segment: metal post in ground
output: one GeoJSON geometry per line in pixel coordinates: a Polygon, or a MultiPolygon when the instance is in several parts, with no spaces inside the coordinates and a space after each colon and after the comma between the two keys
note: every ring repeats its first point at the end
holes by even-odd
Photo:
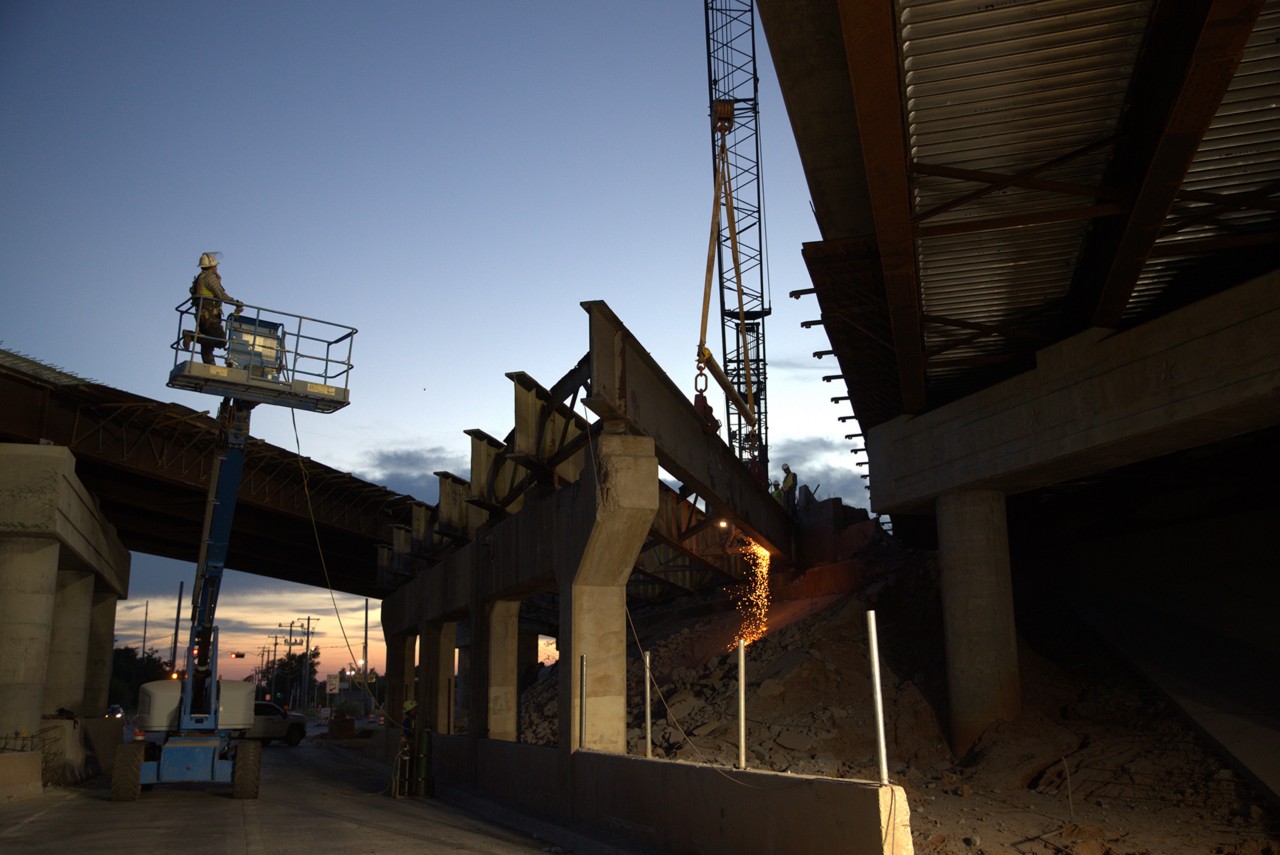
{"type": "Polygon", "coordinates": [[[738,681],[738,725],[739,729],[738,736],[739,747],[738,756],[738,768],[746,769],[746,734],[745,701],[746,674],[745,669],[745,648],[744,641],[740,638],[737,643],[738,681]]]}
{"type": "Polygon", "coordinates": [[[650,662],[650,651],[645,651],[643,655],[644,667],[644,679],[645,685],[644,696],[645,718],[645,758],[652,758],[652,749],[651,704],[650,683],[651,679],[650,662]]]}
{"type": "Polygon", "coordinates": [[[580,659],[580,684],[578,749],[584,748],[586,729],[585,725],[586,711],[586,703],[587,693],[586,689],[587,677],[587,658],[584,653],[580,659]]]}
{"type": "Polygon", "coordinates": [[[884,720],[875,614],[874,610],[869,610],[867,614],[869,639],[869,653],[873,687],[880,780],[881,785],[889,785],[884,720]]]}

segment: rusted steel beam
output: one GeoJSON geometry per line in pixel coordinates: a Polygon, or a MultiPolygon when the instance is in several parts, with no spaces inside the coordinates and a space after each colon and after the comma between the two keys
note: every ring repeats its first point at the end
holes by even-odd
{"type": "Polygon", "coordinates": [[[591,394],[584,403],[602,419],[624,421],[630,430],[653,438],[661,467],[692,488],[715,510],[731,518],[758,543],[789,560],[793,554],[791,525],[784,511],[717,435],[707,433],[704,421],[696,414],[688,397],[682,393],[604,302],[594,301],[581,303],[590,317],[591,394]]]}
{"type": "Polygon", "coordinates": [[[879,0],[839,0],[839,12],[867,182],[875,223],[875,230],[895,348],[903,410],[908,413],[921,413],[926,405],[926,370],[921,323],[921,308],[909,185],[910,161],[907,135],[902,110],[902,94],[898,76],[897,29],[893,5],[879,0]]]}
{"type": "Polygon", "coordinates": [[[514,440],[511,459],[531,469],[545,468],[554,473],[554,479],[559,486],[578,480],[584,461],[583,455],[579,453],[564,457],[559,453],[589,430],[586,419],[553,397],[551,393],[523,372],[513,372],[505,375],[513,381],[515,389],[515,417],[514,440]]]}

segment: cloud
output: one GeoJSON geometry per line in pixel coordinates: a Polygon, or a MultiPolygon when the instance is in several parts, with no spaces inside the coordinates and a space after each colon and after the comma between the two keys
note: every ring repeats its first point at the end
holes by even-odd
{"type": "Polygon", "coordinates": [[[834,371],[838,373],[839,367],[834,361],[824,364],[811,357],[784,356],[776,358],[770,357],[768,364],[768,369],[770,373],[777,372],[823,374],[829,374],[834,371]]]}
{"type": "Polygon", "coordinates": [[[869,496],[865,482],[858,476],[865,470],[824,465],[818,465],[803,469],[804,476],[800,478],[802,484],[807,484],[811,490],[815,490],[815,498],[820,500],[839,496],[845,505],[869,508],[869,496]]]}
{"type": "Polygon", "coordinates": [[[370,482],[381,484],[394,491],[406,494],[430,505],[439,501],[439,484],[435,472],[446,471],[464,478],[469,478],[470,459],[466,456],[440,446],[432,446],[425,448],[380,449],[369,452],[353,474],[370,482]]]}

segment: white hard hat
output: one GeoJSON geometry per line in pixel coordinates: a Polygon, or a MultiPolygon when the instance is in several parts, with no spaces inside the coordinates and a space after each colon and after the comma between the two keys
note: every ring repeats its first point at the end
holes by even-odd
{"type": "Polygon", "coordinates": [[[200,257],[198,264],[199,267],[204,268],[216,267],[221,253],[213,252],[205,252],[200,257]]]}

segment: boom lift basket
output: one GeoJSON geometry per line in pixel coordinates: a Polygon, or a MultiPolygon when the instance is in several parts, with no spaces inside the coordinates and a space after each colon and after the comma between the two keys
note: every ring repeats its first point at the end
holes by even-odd
{"type": "Polygon", "coordinates": [[[199,359],[200,339],[198,331],[199,300],[193,298],[175,307],[179,314],[178,334],[170,346],[175,358],[167,386],[323,413],[333,412],[348,405],[353,340],[356,328],[267,308],[245,305],[225,319],[227,340],[223,364],[205,364],[199,359]]]}

